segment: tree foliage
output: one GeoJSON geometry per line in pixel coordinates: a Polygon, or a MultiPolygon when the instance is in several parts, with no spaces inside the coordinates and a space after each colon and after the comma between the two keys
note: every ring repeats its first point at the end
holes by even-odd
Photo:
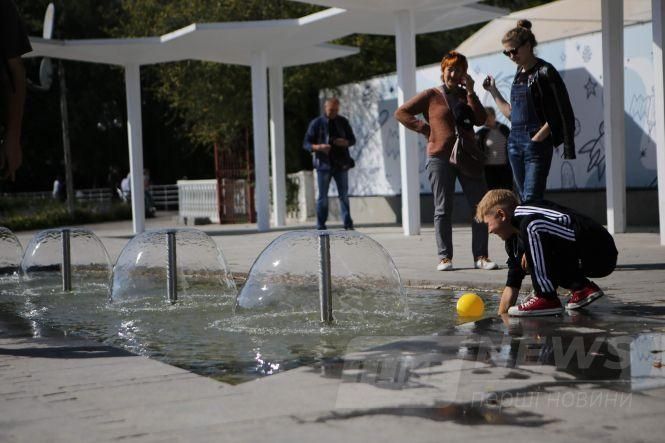
{"type": "MultiPolygon", "coordinates": [[[[235,152],[250,149],[252,123],[250,69],[246,67],[195,61],[184,61],[142,67],[142,85],[144,161],[156,183],[171,183],[180,177],[199,178],[211,177],[213,173],[212,146],[216,143],[235,152]]],[[[284,0],[104,0],[56,0],[56,37],[70,39],[82,38],[137,37],[160,35],[194,23],[296,18],[323,9],[316,6],[284,0]]],[[[114,165],[125,172],[128,166],[124,80],[122,68],[66,61],[71,140],[76,187],[104,186],[109,166],[114,165]]],[[[302,138],[309,120],[319,113],[319,90],[395,71],[395,50],[393,37],[354,34],[333,42],[360,47],[360,54],[323,63],[287,68],[284,73],[287,171],[310,167],[308,157],[301,148],[302,138]]],[[[15,189],[47,189],[61,166],[62,151],[58,91],[55,86],[50,92],[30,92],[25,116],[24,137],[25,162],[15,189]]],[[[445,52],[455,47],[480,27],[473,26],[453,31],[419,35],[417,39],[417,65],[437,63],[445,52]]],[[[16,2],[32,35],[41,35],[42,19],[48,0],[22,0],[16,2]]],[[[542,0],[490,0],[483,3],[518,9],[546,2],[542,0]]],[[[26,62],[30,77],[36,80],[39,60],[26,62]]],[[[6,191],[12,185],[1,184],[6,191]]]]}

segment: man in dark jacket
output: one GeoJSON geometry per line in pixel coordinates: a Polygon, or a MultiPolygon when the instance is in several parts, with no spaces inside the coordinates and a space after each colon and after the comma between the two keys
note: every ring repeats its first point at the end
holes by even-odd
{"type": "Polygon", "coordinates": [[[3,127],[0,131],[0,161],[1,177],[14,180],[16,171],[22,163],[22,152],[20,143],[23,109],[26,92],[26,86],[25,71],[21,59],[21,55],[32,51],[29,39],[12,0],[0,0],[0,91],[2,107],[0,114],[1,118],[0,123],[3,127]]]}
{"type": "Polygon", "coordinates": [[[352,129],[347,119],[339,115],[339,100],[333,97],[326,100],[324,107],[324,114],[311,121],[304,139],[303,148],[313,154],[313,164],[317,172],[318,193],[316,206],[317,218],[317,229],[325,230],[328,213],[328,191],[331,179],[334,178],[337,187],[343,221],[345,230],[353,229],[353,222],[351,218],[348,195],[348,170],[354,166],[354,162],[349,153],[349,148],[355,144],[355,137],[352,129]]]}
{"type": "Polygon", "coordinates": [[[603,296],[603,291],[587,277],[597,278],[607,276],[615,269],[618,253],[612,236],[599,224],[588,217],[548,201],[529,202],[518,206],[517,196],[511,191],[499,189],[488,192],[477,206],[476,218],[488,224],[488,231],[497,235],[505,241],[508,257],[508,273],[507,282],[501,298],[499,314],[507,313],[512,316],[532,316],[561,314],[564,310],[557,294],[557,286],[572,290],[566,308],[572,310],[581,308],[603,296]],[[531,275],[534,294],[517,306],[512,306],[516,301],[522,281],[528,271],[531,275]]]}

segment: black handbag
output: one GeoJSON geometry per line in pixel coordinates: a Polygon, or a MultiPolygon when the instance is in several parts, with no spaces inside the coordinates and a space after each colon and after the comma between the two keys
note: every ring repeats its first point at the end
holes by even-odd
{"type": "MultiPolygon", "coordinates": [[[[464,120],[468,126],[473,127],[471,121],[466,122],[467,118],[463,115],[455,115],[454,110],[450,106],[445,91],[441,88],[442,95],[451,112],[451,119],[455,132],[455,142],[449,158],[449,163],[457,168],[464,175],[475,178],[481,178],[484,174],[484,167],[486,159],[485,153],[476,145],[475,138],[470,133],[471,129],[460,130],[457,120],[464,120]]],[[[458,114],[463,114],[462,106],[457,106],[458,114]]],[[[467,108],[469,106],[463,105],[467,108]]]]}
{"type": "Polygon", "coordinates": [[[456,125],[455,129],[456,135],[456,140],[449,158],[449,163],[457,168],[465,175],[476,178],[482,177],[484,173],[484,167],[486,158],[485,153],[478,148],[474,140],[468,140],[461,134],[456,125]]]}

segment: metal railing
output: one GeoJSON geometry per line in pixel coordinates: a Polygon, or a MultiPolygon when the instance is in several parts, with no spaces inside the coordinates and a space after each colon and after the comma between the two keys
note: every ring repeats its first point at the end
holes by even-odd
{"type": "MultiPolygon", "coordinates": [[[[152,196],[154,204],[158,209],[165,210],[178,210],[178,187],[175,183],[169,185],[151,185],[148,189],[152,196]]],[[[110,188],[90,188],[88,189],[81,189],[75,190],[76,200],[80,202],[95,202],[106,203],[111,202],[114,196],[114,191],[110,188]]],[[[52,192],[48,191],[40,191],[38,192],[29,192],[7,193],[1,195],[2,197],[28,199],[53,199],[52,192]]]]}
{"type": "Polygon", "coordinates": [[[152,196],[154,204],[158,209],[165,210],[177,210],[179,205],[179,199],[178,184],[170,184],[168,185],[152,185],[149,187],[149,191],[152,196]]]}
{"type": "Polygon", "coordinates": [[[26,192],[10,193],[6,193],[0,194],[0,196],[5,198],[38,199],[49,199],[53,198],[51,191],[40,191],[38,192],[26,192]]]}
{"type": "MultiPolygon", "coordinates": [[[[91,188],[87,189],[81,189],[75,190],[75,196],[78,201],[89,201],[106,202],[111,200],[112,192],[110,188],[91,188]]],[[[2,197],[22,199],[51,199],[53,196],[51,191],[39,191],[37,192],[26,192],[8,193],[2,194],[2,197]]]]}
{"type": "Polygon", "coordinates": [[[109,188],[92,188],[90,189],[81,189],[75,191],[76,200],[83,202],[110,202],[112,198],[112,190],[109,188]]]}

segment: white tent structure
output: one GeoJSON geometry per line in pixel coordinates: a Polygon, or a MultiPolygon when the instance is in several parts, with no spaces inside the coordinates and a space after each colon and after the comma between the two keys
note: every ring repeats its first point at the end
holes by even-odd
{"type": "Polygon", "coordinates": [[[129,148],[132,195],[133,230],[135,234],[143,232],[145,227],[143,163],[142,130],[140,86],[140,65],[171,61],[172,59],[158,37],[134,39],[112,39],[67,41],[35,38],[31,37],[31,43],[34,50],[26,56],[31,57],[41,56],[62,59],[109,64],[123,66],[125,71],[127,118],[127,125],[129,148]]]}
{"type": "MultiPolygon", "coordinates": [[[[282,67],[317,62],[356,53],[358,49],[331,45],[323,43],[355,32],[397,35],[398,69],[400,73],[400,101],[415,94],[415,33],[420,32],[433,32],[485,21],[503,14],[503,10],[474,4],[478,0],[454,0],[443,2],[431,0],[393,0],[387,3],[379,0],[353,1],[331,1],[310,2],[330,6],[339,3],[350,10],[332,8],[297,19],[244,22],[194,24],[160,37],[129,39],[62,41],[31,39],[35,51],[29,55],[113,64],[125,66],[132,187],[136,196],[133,200],[134,232],[144,231],[139,65],[187,59],[205,60],[251,66],[256,187],[257,229],[263,231],[269,229],[268,173],[267,132],[268,122],[266,73],[270,68],[270,105],[273,164],[273,191],[276,227],[283,225],[285,216],[285,195],[282,87],[282,67]]],[[[407,234],[418,234],[420,227],[416,156],[412,152],[415,148],[415,136],[404,132],[402,138],[403,223],[407,234]],[[407,136],[411,143],[404,142],[407,136]]]]}
{"type": "MultiPolygon", "coordinates": [[[[335,17],[340,29],[353,33],[395,35],[398,85],[398,105],[402,104],[408,99],[416,94],[416,61],[415,34],[448,30],[486,21],[504,15],[506,11],[498,8],[477,4],[478,0],[298,0],[323,6],[342,8],[348,11],[347,15],[335,17]]],[[[418,235],[420,231],[420,202],[418,174],[418,158],[415,134],[399,125],[402,209],[402,222],[404,235],[418,235]]]]}
{"type": "Polygon", "coordinates": [[[133,196],[132,203],[134,233],[139,233],[144,231],[143,171],[140,94],[140,65],[191,59],[252,66],[252,90],[256,195],[257,227],[260,232],[269,229],[270,223],[268,140],[268,88],[266,74],[270,68],[271,143],[273,162],[273,190],[276,226],[284,225],[286,193],[285,186],[283,104],[282,67],[319,62],[358,53],[358,48],[327,44],[328,35],[314,26],[345,12],[340,10],[331,9],[297,19],[245,22],[193,24],[160,37],[128,39],[78,40],[62,41],[31,38],[34,51],[28,55],[119,65],[125,68],[130,159],[133,196]]]}
{"type": "Polygon", "coordinates": [[[626,181],[625,158],[624,88],[624,58],[623,27],[652,20],[653,37],[651,43],[653,50],[656,120],[655,140],[657,152],[657,179],[660,184],[658,194],[660,234],[661,245],[665,245],[665,190],[662,185],[665,181],[665,111],[663,66],[664,60],[663,46],[665,42],[663,23],[665,8],[663,0],[561,0],[544,5],[520,11],[492,21],[460,45],[457,49],[470,57],[502,51],[501,38],[507,30],[515,26],[518,19],[525,18],[531,21],[539,43],[593,32],[602,31],[603,57],[603,89],[605,133],[607,220],[608,230],[613,233],[626,232],[626,181]]]}
{"type": "MultiPolygon", "coordinates": [[[[498,52],[504,50],[501,40],[506,31],[514,27],[519,19],[529,19],[533,24],[533,30],[538,42],[540,43],[594,33],[602,30],[601,4],[599,0],[559,0],[536,7],[514,12],[508,15],[492,20],[458,46],[457,50],[463,53],[468,57],[473,57],[498,52]]],[[[629,26],[650,21],[652,17],[650,0],[629,0],[624,3],[624,26],[629,26]]]]}

